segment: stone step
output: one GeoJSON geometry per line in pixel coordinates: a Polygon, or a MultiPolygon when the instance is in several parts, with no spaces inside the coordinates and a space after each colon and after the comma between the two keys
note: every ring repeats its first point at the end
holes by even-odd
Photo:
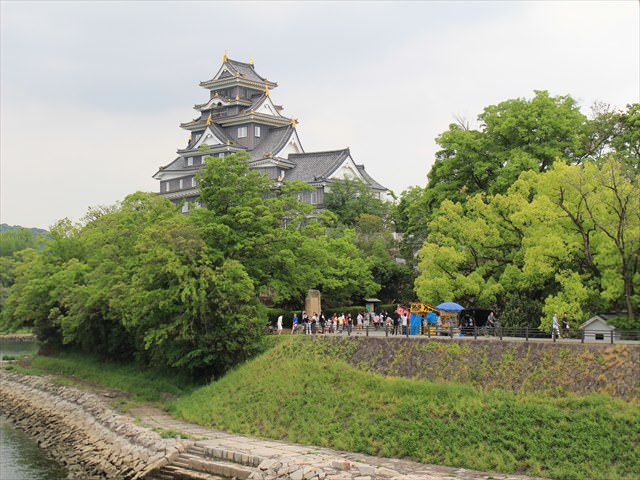
{"type": "Polygon", "coordinates": [[[249,467],[257,468],[265,458],[258,456],[236,451],[220,448],[207,447],[195,444],[191,446],[187,449],[187,453],[205,457],[206,458],[221,460],[249,467]]]}
{"type": "Polygon", "coordinates": [[[159,480],[228,480],[223,477],[217,475],[204,472],[196,471],[186,468],[179,467],[174,465],[169,465],[164,467],[158,472],[153,474],[153,479],[157,478],[159,480]]]}
{"type": "Polygon", "coordinates": [[[192,454],[197,455],[205,456],[205,447],[199,445],[193,444],[195,445],[191,445],[187,448],[187,452],[192,454]]]}
{"type": "Polygon", "coordinates": [[[241,480],[246,479],[256,470],[250,467],[220,460],[215,460],[199,455],[195,455],[188,453],[183,453],[169,466],[164,468],[173,467],[190,471],[211,474],[224,478],[235,478],[241,480]]]}

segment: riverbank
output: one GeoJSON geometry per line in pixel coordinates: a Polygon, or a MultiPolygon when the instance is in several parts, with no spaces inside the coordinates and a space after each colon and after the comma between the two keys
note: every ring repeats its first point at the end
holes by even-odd
{"type": "MultiPolygon", "coordinates": [[[[601,395],[577,395],[562,388],[546,392],[546,374],[571,376],[562,370],[577,364],[588,367],[590,375],[580,388],[607,390],[608,383],[631,380],[620,393],[633,392],[636,350],[610,350],[609,346],[565,348],[561,346],[535,347],[519,353],[514,345],[486,345],[488,352],[472,352],[451,339],[417,341],[402,339],[331,339],[290,337],[276,339],[276,345],[264,354],[240,366],[220,380],[207,386],[166,395],[166,389],[181,388],[158,372],[134,372],[131,365],[108,364],[79,354],[35,358],[33,364],[68,376],[78,374],[87,381],[107,380],[130,389],[133,380],[136,393],[163,400],[181,420],[171,419],[163,412],[127,404],[128,412],[144,424],[166,434],[188,436],[192,444],[174,460],[181,465],[204,465],[215,470],[208,462],[228,461],[228,452],[236,452],[240,460],[249,455],[252,469],[273,457],[257,455],[266,444],[240,435],[275,439],[278,445],[307,444],[306,452],[330,449],[358,452],[387,460],[370,460],[376,465],[391,462],[393,457],[417,460],[415,471],[442,468],[455,478],[479,478],[459,476],[458,471],[502,471],[493,478],[515,478],[516,473],[561,479],[602,478],[615,479],[636,478],[640,467],[640,454],[634,446],[640,442],[640,408],[636,404],[601,395]],[[439,373],[435,366],[442,365],[444,377],[460,371],[478,381],[495,377],[512,381],[504,386],[447,383],[416,378],[422,372],[439,373]],[[532,393],[526,389],[539,383],[544,389],[532,393]],[[516,382],[529,376],[541,382],[516,382]]],[[[348,470],[339,475],[356,475],[359,471],[348,470]]],[[[338,452],[336,458],[352,455],[338,452]]],[[[305,456],[302,461],[317,461],[305,456]]],[[[565,385],[564,377],[556,382],[565,385]]]]}
{"type": "Polygon", "coordinates": [[[16,426],[36,439],[40,447],[46,450],[54,460],[65,467],[71,479],[116,478],[125,480],[142,478],[150,472],[172,461],[181,451],[179,443],[164,440],[154,431],[135,425],[132,418],[118,414],[96,395],[67,386],[53,383],[50,378],[17,374],[0,368],[0,411],[16,426]]]}
{"type": "Polygon", "coordinates": [[[175,419],[156,407],[146,405],[130,409],[131,416],[120,415],[106,405],[105,401],[96,394],[52,383],[52,378],[21,375],[0,370],[0,403],[4,414],[22,429],[34,436],[42,447],[67,468],[71,479],[97,480],[108,479],[170,479],[219,480],[225,478],[260,480],[290,479],[295,480],[411,480],[420,479],[443,480],[534,480],[523,475],[493,474],[443,466],[421,464],[404,460],[376,457],[284,442],[265,440],[218,431],[175,419]],[[179,433],[184,439],[161,439],[157,431],[179,433]]]}

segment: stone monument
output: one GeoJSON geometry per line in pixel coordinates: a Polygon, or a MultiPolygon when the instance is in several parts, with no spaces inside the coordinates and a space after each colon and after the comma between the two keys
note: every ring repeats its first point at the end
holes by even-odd
{"type": "Polygon", "coordinates": [[[305,310],[309,317],[311,317],[315,311],[319,316],[321,312],[321,295],[319,290],[311,289],[307,292],[305,303],[305,310]]]}

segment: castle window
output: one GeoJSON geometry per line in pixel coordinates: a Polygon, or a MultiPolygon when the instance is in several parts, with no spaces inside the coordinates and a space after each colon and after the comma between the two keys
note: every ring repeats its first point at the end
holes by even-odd
{"type": "Polygon", "coordinates": [[[188,157],[187,160],[187,166],[193,166],[193,157],[188,157]]]}
{"type": "Polygon", "coordinates": [[[196,188],[197,184],[195,177],[192,177],[191,182],[191,186],[196,188]]]}
{"type": "Polygon", "coordinates": [[[247,137],[247,128],[246,126],[244,127],[239,127],[238,130],[238,138],[242,138],[247,137]]]}
{"type": "Polygon", "coordinates": [[[225,152],[221,153],[219,155],[218,154],[219,158],[223,158],[225,157],[225,153],[223,153],[225,152]]]}
{"type": "Polygon", "coordinates": [[[188,202],[184,202],[181,208],[181,212],[183,213],[187,213],[189,210],[189,206],[188,202]]]}
{"type": "Polygon", "coordinates": [[[165,192],[169,192],[170,190],[170,182],[168,181],[166,182],[165,183],[165,192]]]}
{"type": "Polygon", "coordinates": [[[259,126],[255,126],[254,133],[255,133],[255,137],[260,137],[261,135],[261,127],[259,126]]]}
{"type": "Polygon", "coordinates": [[[184,185],[183,184],[183,179],[180,179],[179,182],[179,189],[182,190],[184,185]]]}
{"type": "Polygon", "coordinates": [[[318,202],[318,192],[316,191],[312,191],[311,194],[311,199],[310,203],[313,204],[317,204],[318,202]]]}

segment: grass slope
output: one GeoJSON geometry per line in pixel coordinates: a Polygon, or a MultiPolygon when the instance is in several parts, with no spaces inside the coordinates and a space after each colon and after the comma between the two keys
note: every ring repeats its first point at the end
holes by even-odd
{"type": "Polygon", "coordinates": [[[516,395],[500,391],[482,392],[470,386],[431,383],[427,381],[385,377],[360,370],[340,360],[351,354],[349,343],[331,344],[301,337],[289,337],[268,352],[231,372],[220,380],[182,396],[171,405],[172,411],[185,420],[234,432],[390,457],[407,457],[422,462],[465,467],[484,471],[515,472],[561,479],[603,479],[640,478],[640,407],[603,396],[550,398],[530,395],[516,395]]]}
{"type": "Polygon", "coordinates": [[[108,363],[99,358],[85,354],[72,352],[60,353],[50,356],[35,356],[31,361],[31,368],[23,373],[40,373],[45,371],[76,378],[87,381],[97,383],[132,394],[134,400],[143,401],[161,402],[187,394],[193,390],[194,384],[186,377],[181,377],[174,372],[170,373],[155,369],[141,367],[135,364],[108,363]]]}

